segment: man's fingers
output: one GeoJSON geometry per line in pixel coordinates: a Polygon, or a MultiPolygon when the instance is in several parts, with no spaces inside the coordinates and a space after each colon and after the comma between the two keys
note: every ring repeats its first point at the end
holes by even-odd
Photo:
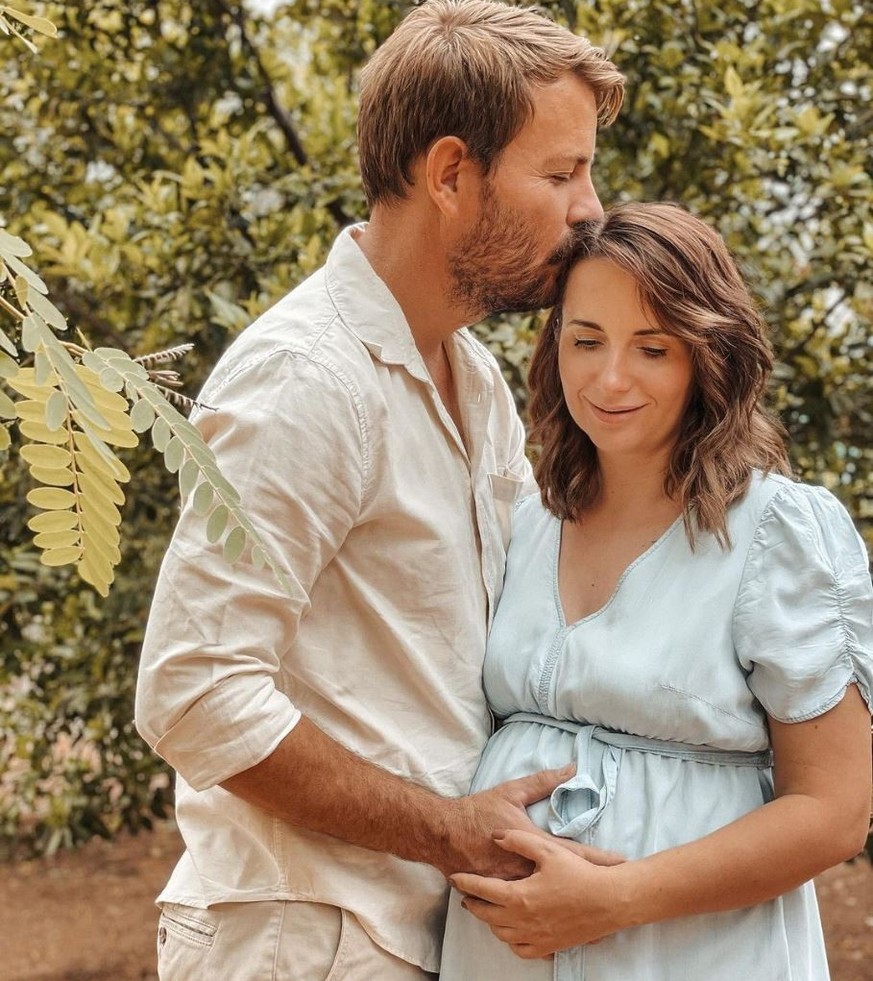
{"type": "Polygon", "coordinates": [[[583,845],[570,839],[557,837],[553,839],[556,844],[596,865],[603,866],[612,866],[624,863],[627,859],[618,852],[596,848],[592,846],[583,845]]]}
{"type": "Polygon", "coordinates": [[[500,879],[493,879],[483,875],[475,875],[471,872],[457,872],[449,877],[449,882],[460,892],[467,896],[472,896],[500,906],[505,905],[508,895],[508,883],[500,879]]]}
{"type": "Polygon", "coordinates": [[[570,764],[562,768],[545,770],[508,782],[504,786],[511,791],[511,797],[520,804],[526,806],[550,795],[556,787],[570,779],[575,773],[575,764],[570,764]]]}

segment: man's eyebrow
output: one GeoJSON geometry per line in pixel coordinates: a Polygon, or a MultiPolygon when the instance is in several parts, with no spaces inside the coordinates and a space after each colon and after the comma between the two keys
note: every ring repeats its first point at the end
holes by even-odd
{"type": "MultiPolygon", "coordinates": [[[[574,318],[566,322],[565,326],[575,326],[595,330],[604,333],[604,329],[596,322],[587,320],[574,318]]],[[[634,332],[634,336],[667,336],[667,332],[661,329],[655,328],[643,328],[634,332]]]]}
{"type": "Polygon", "coordinates": [[[567,154],[555,155],[548,158],[543,162],[544,169],[552,169],[566,167],[574,168],[579,165],[589,164],[593,161],[595,154],[585,155],[577,155],[569,153],[567,154]]]}

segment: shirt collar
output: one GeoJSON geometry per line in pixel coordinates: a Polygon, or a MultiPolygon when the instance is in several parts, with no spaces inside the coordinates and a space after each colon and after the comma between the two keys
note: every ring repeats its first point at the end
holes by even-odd
{"type": "Polygon", "coordinates": [[[366,223],[343,228],[331,249],[326,262],[326,282],[329,295],[345,325],[367,348],[373,356],[384,363],[405,365],[415,374],[427,374],[402,309],[384,281],[378,276],[354,238],[354,233],[365,229],[366,223]]]}

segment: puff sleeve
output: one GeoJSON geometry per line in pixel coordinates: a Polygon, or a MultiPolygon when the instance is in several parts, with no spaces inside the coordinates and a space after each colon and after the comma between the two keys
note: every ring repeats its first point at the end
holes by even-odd
{"type": "Polygon", "coordinates": [[[734,644],[741,664],[748,673],[747,685],[769,715],[781,722],[800,722],[822,714],[839,703],[848,685],[856,683],[869,708],[873,683],[873,594],[865,546],[843,505],[825,489],[799,484],[786,484],[772,499],[763,514],[749,550],[734,612],[734,644]]]}

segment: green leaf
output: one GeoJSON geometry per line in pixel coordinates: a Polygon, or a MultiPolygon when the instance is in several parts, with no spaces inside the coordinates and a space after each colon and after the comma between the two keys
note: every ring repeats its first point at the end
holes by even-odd
{"type": "Polygon", "coordinates": [[[67,487],[73,485],[74,479],[72,471],[67,468],[47,468],[31,466],[29,469],[32,477],[41,484],[50,486],[67,487]]]}
{"type": "Polygon", "coordinates": [[[39,323],[34,316],[28,315],[23,320],[21,326],[21,337],[22,345],[25,350],[32,353],[36,351],[41,342],[41,336],[39,328],[39,323]]]}
{"type": "Polygon", "coordinates": [[[53,373],[52,365],[45,352],[40,350],[35,352],[34,367],[34,380],[37,385],[45,385],[50,377],[53,373]]]}
{"type": "Polygon", "coordinates": [[[63,489],[53,488],[38,488],[29,492],[26,497],[27,501],[39,509],[49,511],[71,509],[76,503],[76,495],[63,489]]]}
{"type": "Polygon", "coordinates": [[[741,78],[733,66],[729,66],[726,71],[725,76],[725,88],[730,97],[735,100],[741,97],[745,91],[745,87],[741,78]]]}
{"type": "Polygon", "coordinates": [[[242,554],[246,546],[247,538],[245,531],[241,526],[236,525],[228,534],[223,547],[223,554],[225,561],[232,563],[236,562],[242,554]]]}
{"type": "Polygon", "coordinates": [[[32,254],[32,250],[28,244],[20,238],[12,235],[3,229],[0,229],[0,254],[6,259],[11,256],[14,257],[27,257],[32,254]]]}
{"type": "Polygon", "coordinates": [[[82,493],[88,498],[96,498],[110,502],[120,507],[125,503],[125,496],[116,482],[109,480],[104,480],[95,474],[84,472],[78,477],[82,493]]]}
{"type": "Polygon", "coordinates": [[[79,523],[79,517],[74,511],[66,510],[42,512],[31,518],[27,524],[30,529],[38,533],[46,532],[67,531],[77,527],[79,523]]]}
{"type": "Polygon", "coordinates": [[[54,444],[60,444],[65,443],[69,440],[69,435],[65,428],[53,431],[48,429],[44,422],[40,423],[29,421],[22,421],[18,424],[20,433],[29,440],[36,442],[54,444]]]}
{"type": "MultiPolygon", "coordinates": [[[[40,548],[47,549],[67,547],[79,543],[81,536],[79,529],[71,529],[69,530],[60,530],[43,532],[36,535],[33,540],[35,545],[40,548]]],[[[53,514],[62,512],[49,512],[53,514]]]]}
{"type": "Polygon", "coordinates": [[[112,392],[119,392],[124,386],[124,379],[122,375],[114,369],[110,367],[104,367],[99,374],[100,384],[105,388],[112,392]]]}
{"type": "Polygon", "coordinates": [[[19,365],[15,360],[4,353],[0,351],[0,378],[10,379],[16,376],[19,371],[19,365]]]}
{"type": "Polygon", "coordinates": [[[153,425],[155,418],[154,410],[150,404],[146,399],[139,399],[133,406],[130,412],[130,419],[133,430],[138,433],[142,433],[146,431],[153,425]]]}
{"type": "Polygon", "coordinates": [[[18,418],[25,422],[31,422],[39,424],[45,424],[45,408],[47,397],[51,394],[51,390],[43,390],[40,394],[42,398],[20,400],[14,404],[16,414],[18,418]]]}
{"type": "MultiPolygon", "coordinates": [[[[195,485],[200,474],[200,469],[196,461],[189,458],[183,464],[180,471],[179,482],[181,494],[186,497],[191,492],[195,485]]],[[[210,500],[202,514],[206,513],[211,503],[211,494],[210,500]]]]}
{"type": "Polygon", "coordinates": [[[52,22],[45,18],[25,13],[8,6],[3,6],[3,15],[13,18],[40,34],[51,37],[57,37],[57,28],[52,22]]]}
{"type": "Polygon", "coordinates": [[[176,473],[181,466],[183,461],[185,452],[183,443],[179,438],[175,436],[171,438],[164,451],[164,460],[167,470],[171,473],[176,473]]]}
{"type": "Polygon", "coordinates": [[[109,591],[109,585],[114,581],[114,575],[111,563],[93,549],[89,549],[83,555],[81,560],[78,564],[78,572],[82,579],[91,584],[101,596],[106,597],[109,591]]]}
{"type": "Polygon", "coordinates": [[[83,553],[81,547],[75,546],[67,547],[55,548],[44,551],[40,557],[40,561],[44,565],[52,567],[70,564],[77,562],[83,553]]]}
{"type": "Polygon", "coordinates": [[[215,495],[211,485],[204,481],[194,492],[194,498],[190,505],[194,508],[194,513],[203,517],[209,513],[209,510],[212,506],[212,500],[215,495]]]}
{"type": "Polygon", "coordinates": [[[65,331],[67,328],[67,323],[65,317],[51,301],[38,292],[31,292],[29,298],[28,305],[30,309],[36,313],[50,326],[59,331],[65,331]]]}
{"type": "Polygon", "coordinates": [[[30,287],[42,294],[46,294],[48,289],[45,283],[38,275],[19,259],[12,255],[7,255],[3,257],[9,269],[25,280],[30,287]]]}
{"type": "Polygon", "coordinates": [[[208,519],[206,529],[206,534],[207,540],[211,543],[216,543],[221,537],[224,532],[229,516],[228,508],[220,502],[213,510],[208,519]]]}
{"type": "Polygon", "coordinates": [[[18,301],[21,307],[26,307],[28,299],[29,286],[27,280],[20,276],[16,276],[14,280],[14,290],[18,301]]]}
{"type": "Polygon", "coordinates": [[[212,318],[216,323],[233,331],[240,331],[250,323],[252,318],[248,312],[236,304],[227,300],[211,290],[204,290],[213,308],[212,318]]]}
{"type": "Polygon", "coordinates": [[[19,454],[25,461],[34,466],[48,468],[62,468],[71,466],[72,458],[69,450],[65,447],[41,444],[25,444],[19,449],[19,454]]]}
{"type": "Polygon", "coordinates": [[[0,389],[0,419],[12,419],[17,417],[17,413],[15,403],[10,399],[8,395],[0,389]]]}
{"type": "Polygon", "coordinates": [[[45,421],[48,428],[52,431],[59,429],[67,421],[69,405],[67,398],[63,392],[55,390],[49,397],[45,407],[45,421]]]}
{"type": "Polygon", "coordinates": [[[163,417],[158,417],[152,428],[152,438],[153,444],[158,451],[163,453],[172,438],[172,432],[169,425],[163,417]]]}
{"type": "Polygon", "coordinates": [[[5,332],[0,328],[0,346],[6,353],[14,358],[18,357],[18,351],[16,347],[5,332]]]}

